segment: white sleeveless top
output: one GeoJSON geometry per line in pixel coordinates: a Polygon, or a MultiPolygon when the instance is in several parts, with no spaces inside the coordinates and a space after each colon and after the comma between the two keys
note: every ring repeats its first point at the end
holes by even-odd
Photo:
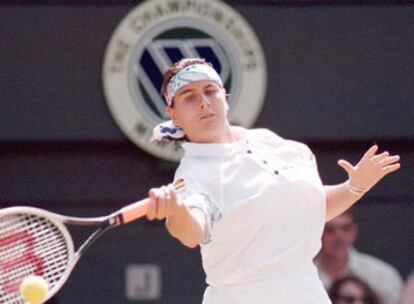
{"type": "Polygon", "coordinates": [[[199,208],[205,212],[208,220],[208,236],[201,246],[202,260],[208,286],[204,295],[203,304],[265,304],[269,303],[292,304],[325,304],[330,303],[312,260],[322,246],[320,240],[325,220],[325,195],[313,154],[306,145],[293,141],[283,139],[266,129],[247,130],[246,138],[237,142],[221,144],[204,144],[188,143],[182,144],[185,152],[175,176],[176,180],[184,177],[186,184],[185,202],[192,207],[199,208]]]}

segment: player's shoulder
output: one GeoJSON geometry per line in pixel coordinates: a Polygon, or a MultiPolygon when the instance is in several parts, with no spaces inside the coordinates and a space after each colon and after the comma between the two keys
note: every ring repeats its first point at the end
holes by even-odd
{"type": "Polygon", "coordinates": [[[291,151],[294,153],[298,153],[302,155],[306,155],[307,156],[312,153],[308,145],[302,142],[290,139],[285,138],[268,129],[262,128],[252,129],[248,130],[248,138],[252,138],[256,141],[268,144],[270,144],[274,147],[278,147],[278,148],[282,147],[291,151]]]}
{"type": "Polygon", "coordinates": [[[264,128],[257,128],[253,129],[247,129],[246,132],[248,138],[250,139],[261,140],[270,141],[281,142],[285,140],[280,136],[274,132],[268,129],[264,128]]]}
{"type": "Polygon", "coordinates": [[[287,139],[276,133],[271,130],[264,128],[254,128],[256,129],[251,129],[247,130],[247,137],[251,139],[270,141],[281,144],[306,147],[306,144],[303,143],[295,140],[289,139],[287,139]]]}
{"type": "Polygon", "coordinates": [[[206,157],[192,157],[186,156],[182,157],[178,167],[175,171],[184,174],[190,174],[194,175],[195,174],[200,173],[208,174],[208,171],[210,171],[214,169],[214,163],[216,162],[216,158],[206,157]]]}

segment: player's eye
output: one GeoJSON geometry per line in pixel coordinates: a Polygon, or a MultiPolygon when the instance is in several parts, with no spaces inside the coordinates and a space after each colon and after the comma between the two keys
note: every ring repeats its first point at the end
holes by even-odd
{"type": "Polygon", "coordinates": [[[207,87],[209,88],[205,89],[204,93],[207,97],[211,97],[215,96],[218,92],[218,89],[214,87],[207,87]]]}
{"type": "Polygon", "coordinates": [[[196,94],[190,94],[186,96],[185,95],[184,101],[187,103],[191,103],[196,101],[197,99],[197,98],[196,94]]]}

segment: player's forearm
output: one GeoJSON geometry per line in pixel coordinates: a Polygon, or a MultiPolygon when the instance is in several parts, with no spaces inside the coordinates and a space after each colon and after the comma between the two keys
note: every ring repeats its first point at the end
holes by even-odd
{"type": "Polygon", "coordinates": [[[324,186],[325,191],[326,195],[326,221],[328,221],[343,213],[345,211],[358,201],[363,195],[363,193],[357,193],[350,190],[348,186],[348,182],[336,185],[328,185],[324,186]]]}
{"type": "Polygon", "coordinates": [[[179,240],[183,244],[188,247],[193,248],[200,244],[204,238],[205,232],[205,216],[202,211],[196,208],[189,208],[183,204],[174,214],[174,215],[167,218],[166,227],[170,234],[179,240]]]}

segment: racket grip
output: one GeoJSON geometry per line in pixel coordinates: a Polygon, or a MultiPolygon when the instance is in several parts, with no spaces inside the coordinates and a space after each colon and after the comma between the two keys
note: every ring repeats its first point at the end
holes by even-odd
{"type": "Polygon", "coordinates": [[[146,215],[148,209],[148,205],[151,199],[147,198],[122,208],[119,212],[120,213],[122,217],[123,223],[128,223],[146,215]]]}

